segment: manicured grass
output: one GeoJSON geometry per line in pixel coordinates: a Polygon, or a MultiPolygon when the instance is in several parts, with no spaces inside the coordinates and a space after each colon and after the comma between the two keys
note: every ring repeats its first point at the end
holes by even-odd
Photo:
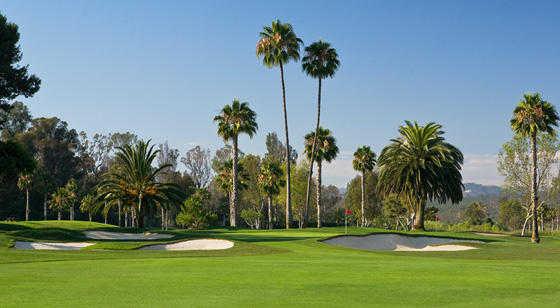
{"type": "MultiPolygon", "coordinates": [[[[54,236],[54,241],[85,240],[79,231],[87,229],[107,229],[111,227],[101,224],[58,222],[0,224],[0,306],[286,306],[518,306],[556,306],[560,301],[560,237],[544,237],[541,245],[530,244],[528,239],[515,237],[493,238],[467,233],[426,233],[432,235],[472,239],[485,239],[491,242],[474,245],[481,249],[456,252],[380,252],[362,251],[330,246],[318,240],[344,233],[344,228],[296,230],[253,231],[247,230],[230,231],[221,229],[192,232],[178,230],[169,232],[177,235],[174,239],[154,242],[170,242],[185,238],[222,238],[235,241],[235,247],[225,251],[195,252],[140,251],[134,249],[146,243],[135,241],[92,241],[99,243],[81,251],[20,251],[9,247],[14,239],[38,240],[54,236]]],[[[383,230],[349,228],[351,234],[364,234],[383,230]]]]}

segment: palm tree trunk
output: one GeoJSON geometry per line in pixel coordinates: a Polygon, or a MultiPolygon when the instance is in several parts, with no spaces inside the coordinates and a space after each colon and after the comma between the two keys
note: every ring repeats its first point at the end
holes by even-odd
{"type": "Polygon", "coordinates": [[[424,225],[424,214],[425,204],[426,202],[424,200],[420,200],[418,205],[417,212],[414,219],[413,230],[425,230],[424,225]]]}
{"type": "Polygon", "coordinates": [[[230,198],[230,226],[234,228],[236,227],[236,216],[237,202],[238,188],[237,184],[238,170],[238,136],[233,136],[233,144],[232,159],[233,163],[232,170],[232,192],[230,198]]]}
{"type": "Polygon", "coordinates": [[[92,216],[91,211],[90,213],[88,213],[90,223],[92,220],[92,216]]]}
{"type": "Polygon", "coordinates": [[[125,210],[124,215],[124,227],[127,228],[128,226],[128,212],[129,211],[125,210]]]}
{"type": "Polygon", "coordinates": [[[362,227],[365,227],[365,215],[364,211],[365,207],[365,173],[366,172],[362,171],[361,184],[361,219],[362,227]]]}
{"type": "Polygon", "coordinates": [[[289,137],[288,128],[287,111],[286,102],[286,98],[283,65],[280,61],[281,83],[282,87],[283,105],[283,110],[285,131],[285,135],[286,151],[285,155],[286,161],[286,229],[290,228],[292,218],[291,207],[291,171],[290,164],[291,166],[290,155],[289,137]]]}
{"type": "Polygon", "coordinates": [[[61,219],[61,212],[62,211],[58,210],[58,217],[57,218],[59,222],[61,219]]]}
{"type": "Polygon", "coordinates": [[[47,220],[47,195],[45,192],[44,197],[43,208],[44,220],[47,220]]]}
{"type": "Polygon", "coordinates": [[[142,194],[139,194],[138,210],[137,223],[138,228],[143,229],[144,227],[144,212],[142,206],[142,194]]]}
{"type": "Polygon", "coordinates": [[[319,161],[317,161],[317,198],[316,202],[317,212],[317,228],[321,228],[321,198],[322,188],[321,190],[322,181],[321,176],[322,178],[322,163],[319,159],[319,161]]]}
{"type": "Polygon", "coordinates": [[[269,194],[267,202],[268,204],[268,228],[271,229],[272,229],[272,198],[269,194]]]}
{"type": "Polygon", "coordinates": [[[308,212],[310,200],[310,193],[312,177],[314,160],[316,148],[318,131],[320,126],[320,122],[321,100],[321,93],[322,81],[320,77],[318,80],[318,87],[317,110],[317,115],[315,132],[312,145],[311,158],[308,176],[307,182],[305,210],[304,227],[307,223],[308,219],[308,212]]]}
{"type": "Polygon", "coordinates": [[[25,220],[28,221],[29,219],[29,215],[30,211],[29,206],[29,190],[30,189],[26,188],[26,203],[25,216],[25,220]]]}
{"type": "Polygon", "coordinates": [[[74,205],[71,205],[70,209],[70,213],[69,217],[70,215],[70,220],[73,221],[74,219],[74,205]]]}
{"type": "Polygon", "coordinates": [[[538,212],[537,214],[538,197],[537,168],[538,168],[537,163],[537,135],[535,131],[532,135],[532,158],[533,168],[532,185],[532,189],[531,193],[532,197],[533,226],[531,241],[534,243],[539,243],[540,241],[538,226],[538,212]]]}

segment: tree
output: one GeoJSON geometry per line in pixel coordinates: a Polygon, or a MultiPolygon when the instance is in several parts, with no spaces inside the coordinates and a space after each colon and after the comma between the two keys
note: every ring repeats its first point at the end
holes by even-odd
{"type": "MultiPolygon", "coordinates": [[[[316,145],[317,141],[317,136],[320,125],[321,103],[321,94],[322,80],[326,78],[332,78],[338,69],[340,64],[336,50],[328,43],[321,40],[316,42],[315,42],[305,48],[305,54],[302,60],[302,69],[307,75],[318,80],[317,113],[315,133],[311,150],[311,157],[315,156],[316,145]]],[[[306,192],[305,215],[305,222],[307,222],[307,214],[309,205],[311,184],[313,165],[313,161],[311,159],[306,192]]]]}
{"type": "Polygon", "coordinates": [[[330,130],[320,127],[316,132],[311,132],[305,136],[305,150],[308,160],[317,162],[317,198],[316,202],[317,214],[317,227],[321,228],[321,207],[322,163],[323,161],[330,162],[335,159],[339,151],[338,147],[336,144],[336,140],[332,135],[330,130]],[[311,156],[315,136],[317,140],[317,146],[314,157],[311,156]]]}
{"type": "Polygon", "coordinates": [[[258,180],[261,189],[267,197],[268,228],[273,229],[272,216],[272,206],[273,198],[279,194],[281,187],[286,184],[282,178],[284,174],[279,161],[272,158],[264,160],[261,166],[260,172],[258,180]]]}
{"type": "MultiPolygon", "coordinates": [[[[265,157],[267,159],[275,159],[281,163],[285,163],[286,157],[286,147],[279,139],[275,132],[271,132],[266,135],[266,141],[265,141],[267,152],[266,150],[265,157]]],[[[295,164],[297,160],[298,156],[297,151],[290,146],[288,155],[290,159],[290,164],[295,164]]]]}
{"type": "Polygon", "coordinates": [[[62,211],[66,210],[68,205],[66,197],[66,192],[64,187],[60,187],[51,195],[50,204],[50,208],[58,213],[56,218],[60,221],[62,218],[62,211]]]}
{"type": "Polygon", "coordinates": [[[424,210],[428,200],[444,203],[449,200],[453,203],[461,202],[463,186],[462,184],[461,167],[464,157],[458,148],[444,141],[441,125],[431,122],[423,126],[407,121],[399,129],[400,136],[395,139],[391,139],[391,143],[383,149],[378,161],[379,173],[379,180],[378,189],[384,195],[395,194],[410,204],[414,214],[413,230],[424,230],[424,210]]]}
{"type": "Polygon", "coordinates": [[[408,220],[408,212],[407,208],[403,205],[401,201],[398,197],[394,195],[390,195],[385,198],[382,202],[382,209],[383,215],[386,221],[390,228],[398,230],[400,228],[407,230],[409,225],[408,220]]]}
{"type": "Polygon", "coordinates": [[[90,220],[91,223],[93,214],[96,212],[99,206],[94,195],[92,194],[86,194],[88,195],[84,196],[80,202],[80,206],[79,207],[80,211],[81,211],[88,214],[89,222],[90,220]]]}
{"type": "Polygon", "coordinates": [[[116,163],[117,167],[113,169],[105,175],[103,180],[98,186],[98,192],[97,199],[107,204],[107,206],[112,206],[122,201],[124,204],[132,207],[137,215],[137,224],[139,228],[143,229],[145,224],[145,218],[149,208],[154,208],[164,204],[181,202],[185,194],[176,183],[157,182],[159,175],[170,165],[163,165],[156,168],[152,166],[160,150],[154,150],[154,146],[149,142],[140,141],[134,145],[127,145],[117,148],[116,159],[116,163]]]}
{"type": "Polygon", "coordinates": [[[361,217],[363,216],[365,220],[365,226],[370,226],[374,224],[374,218],[380,218],[382,211],[381,199],[377,192],[378,174],[377,172],[367,172],[362,176],[356,176],[347,184],[344,199],[344,208],[352,210],[353,214],[353,217],[359,218],[356,222],[357,227],[361,222],[361,217]],[[362,196],[362,179],[363,177],[365,197],[364,198],[365,203],[363,209],[361,204],[362,196]]]}
{"type": "Polygon", "coordinates": [[[555,135],[555,131],[554,127],[558,126],[559,117],[553,105],[542,99],[540,94],[535,93],[533,94],[525,94],[523,100],[520,101],[514,110],[512,118],[510,122],[512,130],[517,134],[522,136],[529,137],[531,141],[532,163],[533,170],[532,174],[531,197],[531,203],[533,215],[533,224],[531,241],[534,243],[539,243],[540,239],[538,231],[538,217],[537,213],[538,201],[538,177],[537,136],[540,131],[550,135],[555,135]]]}
{"type": "Polygon", "coordinates": [[[209,210],[210,193],[205,189],[199,189],[181,205],[181,209],[176,218],[176,221],[178,225],[184,228],[195,229],[199,229],[207,227],[212,221],[216,220],[216,215],[209,210]]]}
{"type": "MultiPolygon", "coordinates": [[[[30,97],[34,95],[39,90],[41,82],[37,76],[28,73],[29,66],[23,66],[19,64],[22,58],[22,54],[19,43],[20,35],[16,24],[8,22],[6,17],[0,13],[0,105],[0,109],[5,111],[11,108],[8,102],[19,96],[30,97]]],[[[0,122],[0,128],[4,124],[0,122]]]]}
{"type": "Polygon", "coordinates": [[[291,185],[290,174],[291,170],[290,151],[286,100],[286,96],[284,76],[284,65],[291,60],[297,61],[300,57],[299,52],[300,46],[303,42],[295,33],[291,24],[287,23],[281,23],[278,19],[269,26],[264,26],[256,46],[256,52],[257,56],[262,57],[264,66],[271,68],[278,66],[280,71],[282,94],[282,105],[284,118],[285,140],[285,145],[287,149],[285,156],[286,164],[286,227],[288,230],[292,219],[291,214],[291,185]]]}
{"type": "Polygon", "coordinates": [[[236,211],[238,198],[237,175],[238,177],[238,138],[240,134],[247,134],[251,139],[258,129],[258,125],[256,121],[256,113],[250,109],[248,103],[234,99],[231,105],[225,105],[221,111],[220,114],[214,117],[214,122],[218,123],[218,134],[225,142],[232,141],[233,146],[232,157],[232,188],[230,198],[230,227],[237,227],[236,217],[237,213],[236,211]]]}
{"type": "Polygon", "coordinates": [[[354,154],[353,164],[353,168],[357,171],[361,173],[361,224],[363,228],[366,224],[364,213],[365,201],[365,185],[364,178],[366,172],[371,172],[375,166],[376,162],[376,155],[369,146],[363,146],[358,148],[354,154]]]}
{"type": "Polygon", "coordinates": [[[523,220],[525,219],[525,211],[521,204],[518,200],[504,200],[499,203],[498,223],[502,226],[510,230],[516,230],[521,228],[523,224],[523,220]]]}
{"type": "Polygon", "coordinates": [[[70,220],[73,221],[75,217],[75,202],[76,204],[78,198],[77,193],[77,185],[76,180],[72,179],[65,185],[65,195],[70,215],[70,220]]]}
{"type": "Polygon", "coordinates": [[[480,202],[474,202],[469,205],[465,211],[464,215],[468,223],[472,225],[479,225],[483,224],[486,218],[488,217],[487,208],[485,205],[480,202]]]}
{"type": "Polygon", "coordinates": [[[210,150],[201,147],[197,145],[186,152],[185,156],[181,158],[181,162],[185,165],[188,175],[194,180],[195,186],[199,189],[207,187],[210,182],[212,174],[211,172],[210,157],[210,150]]]}
{"type": "Polygon", "coordinates": [[[18,181],[18,188],[23,191],[25,191],[26,197],[25,218],[26,221],[30,220],[29,219],[30,208],[29,205],[29,192],[32,180],[32,176],[28,173],[24,173],[19,176],[18,181]]]}
{"type": "Polygon", "coordinates": [[[32,118],[26,105],[21,102],[16,101],[6,110],[0,109],[0,124],[1,136],[3,140],[7,140],[16,136],[17,134],[22,133],[27,129],[31,122],[32,118]]]}

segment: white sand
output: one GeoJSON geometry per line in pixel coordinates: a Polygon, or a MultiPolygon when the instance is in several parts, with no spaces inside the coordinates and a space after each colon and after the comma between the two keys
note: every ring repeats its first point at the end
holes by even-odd
{"type": "Polygon", "coordinates": [[[468,240],[462,240],[447,238],[443,238],[424,236],[410,236],[395,234],[374,234],[365,236],[340,236],[323,241],[328,244],[358,249],[371,250],[415,251],[457,251],[475,249],[477,248],[464,245],[459,245],[451,244],[456,242],[466,243],[483,243],[482,241],[468,240]]]}
{"type": "Polygon", "coordinates": [[[496,237],[504,237],[508,236],[508,234],[494,233],[480,232],[478,232],[474,234],[485,236],[496,237]]]}
{"type": "Polygon", "coordinates": [[[170,234],[148,233],[150,232],[144,233],[125,233],[102,231],[85,231],[84,233],[88,238],[100,240],[147,240],[166,239],[171,238],[174,236],[170,234]]]}
{"type": "Polygon", "coordinates": [[[169,244],[152,245],[139,248],[142,250],[172,250],[176,251],[191,250],[220,250],[232,248],[235,244],[232,242],[227,240],[213,239],[198,239],[196,240],[190,240],[169,244]]]}
{"type": "Polygon", "coordinates": [[[15,241],[15,249],[32,250],[78,250],[82,248],[94,245],[94,243],[80,242],[61,243],[51,242],[31,242],[15,241]]]}

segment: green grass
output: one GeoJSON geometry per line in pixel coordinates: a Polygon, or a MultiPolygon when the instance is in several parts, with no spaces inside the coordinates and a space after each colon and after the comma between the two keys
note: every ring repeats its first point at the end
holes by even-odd
{"type": "MultiPolygon", "coordinates": [[[[530,244],[528,239],[516,237],[493,238],[467,233],[435,232],[425,234],[470,239],[486,239],[487,243],[474,245],[481,249],[458,252],[378,252],[354,250],[326,245],[319,240],[344,233],[344,228],[296,230],[253,231],[247,230],[230,231],[221,229],[192,232],[178,230],[170,232],[177,236],[173,239],[151,243],[171,242],[187,238],[223,238],[235,241],[235,247],[229,250],[204,252],[139,251],[135,249],[147,243],[134,241],[95,241],[97,244],[80,251],[22,251],[9,248],[15,239],[68,241],[83,240],[82,230],[93,229],[123,231],[106,225],[81,222],[34,222],[30,223],[0,223],[0,306],[244,306],[456,306],[460,307],[501,306],[557,306],[560,301],[560,237],[545,236],[541,245],[530,244]]],[[[383,230],[349,228],[351,234],[366,234],[383,230]]]]}

